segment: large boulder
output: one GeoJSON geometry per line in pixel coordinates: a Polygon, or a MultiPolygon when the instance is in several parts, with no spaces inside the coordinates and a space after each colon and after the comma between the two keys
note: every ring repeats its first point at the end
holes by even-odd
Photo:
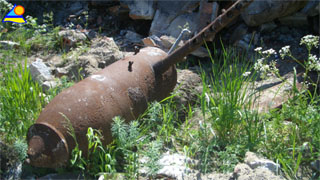
{"type": "Polygon", "coordinates": [[[184,26],[187,25],[189,29],[192,33],[185,37],[187,39],[193,36],[195,32],[199,32],[205,26],[212,16],[212,15],[216,14],[217,8],[215,8],[216,4],[210,3],[201,3],[200,7],[200,0],[194,1],[158,1],[157,5],[157,9],[151,25],[150,32],[151,35],[155,35],[159,36],[164,35],[172,36],[177,38],[181,31],[184,26]],[[207,18],[207,21],[203,20],[207,18]]]}
{"type": "Polygon", "coordinates": [[[42,59],[36,58],[36,61],[32,62],[29,66],[30,73],[32,78],[41,85],[42,89],[46,92],[51,88],[57,87],[55,86],[58,84],[54,81],[54,77],[52,76],[50,68],[44,63],[42,59]]]}
{"type": "Polygon", "coordinates": [[[255,1],[253,2],[241,13],[242,17],[247,25],[252,26],[258,26],[264,23],[269,22],[277,18],[286,16],[291,14],[295,12],[304,7],[307,1],[293,0],[280,1],[278,0],[265,0],[263,1],[255,1]]]}
{"type": "Polygon", "coordinates": [[[129,1],[121,0],[120,2],[127,5],[130,10],[129,13],[130,18],[137,20],[138,19],[152,20],[154,16],[155,12],[155,8],[154,10],[155,5],[155,1],[153,0],[133,0],[129,1]]]}

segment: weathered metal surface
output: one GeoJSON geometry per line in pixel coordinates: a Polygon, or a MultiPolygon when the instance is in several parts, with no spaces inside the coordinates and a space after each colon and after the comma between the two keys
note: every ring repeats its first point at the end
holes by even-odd
{"type": "Polygon", "coordinates": [[[166,97],[172,91],[175,86],[177,76],[175,67],[171,66],[165,73],[156,75],[153,70],[153,65],[157,62],[162,60],[167,54],[163,51],[157,48],[148,47],[140,50],[138,54],[119,61],[111,65],[99,72],[83,80],[71,87],[65,90],[55,97],[45,108],[41,113],[36,123],[29,128],[28,137],[29,146],[28,153],[31,163],[36,166],[47,167],[56,167],[65,163],[68,159],[70,152],[75,146],[75,141],[70,133],[74,133],[80,149],[86,154],[87,145],[86,132],[89,127],[100,129],[103,133],[104,139],[104,143],[110,143],[112,139],[110,130],[113,117],[120,115],[128,121],[135,119],[147,109],[147,103],[154,100],[160,100],[166,97]],[[66,153],[61,158],[57,158],[62,152],[66,153]],[[130,64],[131,68],[127,69],[130,64]]]}
{"type": "Polygon", "coordinates": [[[242,9],[248,5],[251,1],[242,0],[237,2],[221,16],[183,46],[168,56],[165,52],[157,48],[149,47],[141,49],[137,54],[114,63],[62,92],[53,99],[45,108],[34,125],[30,127],[27,137],[28,145],[28,156],[32,165],[40,167],[57,167],[65,165],[69,159],[70,154],[77,142],[81,151],[87,154],[87,143],[86,133],[88,128],[100,129],[104,138],[104,144],[112,142],[111,128],[112,118],[119,115],[129,121],[135,119],[146,110],[148,102],[156,100],[160,100],[168,96],[175,86],[177,78],[175,64],[183,59],[182,58],[201,45],[205,39],[211,38],[237,15],[242,9]]]}

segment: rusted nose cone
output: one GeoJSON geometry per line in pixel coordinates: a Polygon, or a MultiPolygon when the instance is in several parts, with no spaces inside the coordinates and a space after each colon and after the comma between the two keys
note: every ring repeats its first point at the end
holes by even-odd
{"type": "Polygon", "coordinates": [[[28,160],[31,165],[39,167],[48,167],[46,168],[60,167],[66,164],[69,158],[69,154],[65,138],[50,125],[48,124],[35,124],[30,127],[27,137],[28,145],[28,160]]]}

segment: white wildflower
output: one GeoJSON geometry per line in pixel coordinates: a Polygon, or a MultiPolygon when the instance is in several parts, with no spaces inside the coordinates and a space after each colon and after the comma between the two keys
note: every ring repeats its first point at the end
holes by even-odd
{"type": "Polygon", "coordinates": [[[262,72],[268,72],[270,70],[270,66],[266,64],[264,65],[260,68],[261,73],[262,72]]]}
{"type": "Polygon", "coordinates": [[[279,50],[279,53],[282,59],[286,56],[290,54],[290,46],[288,45],[283,47],[279,50]]]}
{"type": "Polygon", "coordinates": [[[319,42],[319,36],[309,35],[305,35],[307,36],[302,37],[300,42],[300,46],[301,45],[305,44],[309,50],[310,49],[314,46],[314,47],[318,48],[319,42]]]}
{"type": "Polygon", "coordinates": [[[245,72],[242,74],[244,77],[248,77],[251,73],[252,72],[245,72]]]}
{"type": "Polygon", "coordinates": [[[262,48],[263,47],[258,47],[254,49],[254,51],[259,52],[261,52],[262,48]]]}
{"type": "Polygon", "coordinates": [[[308,59],[308,67],[311,69],[318,71],[320,71],[320,59],[315,55],[310,54],[309,58],[308,59]]]}
{"type": "Polygon", "coordinates": [[[263,65],[264,58],[260,58],[260,60],[259,58],[255,64],[254,63],[254,68],[256,71],[260,71],[260,70],[263,65]]]}
{"type": "Polygon", "coordinates": [[[269,55],[277,54],[276,53],[276,51],[275,50],[271,48],[271,49],[266,50],[262,52],[262,54],[269,55]]]}

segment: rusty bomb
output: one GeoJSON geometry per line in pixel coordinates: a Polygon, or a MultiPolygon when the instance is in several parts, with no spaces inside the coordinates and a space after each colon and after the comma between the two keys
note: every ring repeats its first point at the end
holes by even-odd
{"type": "Polygon", "coordinates": [[[121,116],[128,122],[135,119],[147,109],[148,103],[157,100],[161,100],[169,95],[175,87],[177,79],[177,75],[175,64],[182,61],[185,56],[202,45],[205,40],[211,39],[224,27],[240,14],[241,10],[248,6],[253,0],[238,0],[227,10],[181,47],[169,54],[155,47],[149,47],[143,48],[136,54],[115,62],[102,70],[77,83],[71,87],[66,89],[56,96],[43,110],[40,114],[35,124],[30,127],[27,134],[28,150],[28,158],[31,165],[39,167],[46,167],[53,168],[65,166],[69,160],[71,153],[77,142],[80,148],[86,156],[88,143],[86,136],[87,129],[90,127],[101,130],[103,137],[104,144],[109,144],[112,140],[111,127],[113,117],[117,116],[121,116]]]}

